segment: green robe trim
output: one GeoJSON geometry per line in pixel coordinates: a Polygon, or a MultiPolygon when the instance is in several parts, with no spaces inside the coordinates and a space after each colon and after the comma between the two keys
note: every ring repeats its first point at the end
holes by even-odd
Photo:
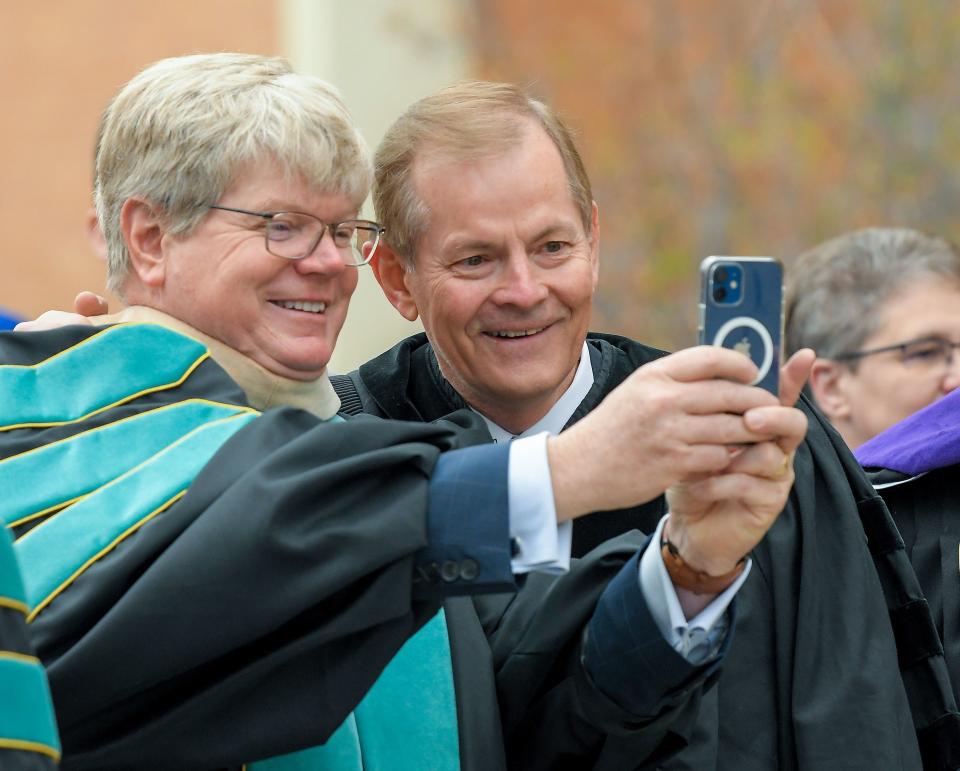
{"type": "Polygon", "coordinates": [[[206,348],[197,341],[159,326],[142,324],[125,324],[110,327],[35,365],[0,365],[0,430],[62,424],[76,421],[151,392],[176,387],[208,356],[206,348]],[[98,377],[89,377],[90,372],[96,372],[98,377]]]}
{"type": "Polygon", "coordinates": [[[453,677],[445,615],[442,609],[417,634],[410,638],[388,665],[362,701],[324,745],[249,765],[249,771],[425,771],[459,771],[459,740],[453,677]]]}
{"type": "Polygon", "coordinates": [[[21,576],[13,549],[7,534],[0,529],[0,608],[11,608],[25,614],[27,609],[25,593],[21,576]]]}
{"type": "Polygon", "coordinates": [[[14,545],[21,563],[31,566],[24,579],[31,620],[86,570],[154,516],[163,511],[182,497],[197,474],[224,442],[238,430],[255,418],[255,414],[245,413],[209,423],[196,429],[141,464],[49,518],[17,540],[14,545]]]}
{"type": "Polygon", "coordinates": [[[0,681],[3,685],[0,713],[0,749],[15,749],[38,752],[59,760],[60,746],[44,670],[39,661],[34,657],[0,651],[0,681]]]}
{"type": "Polygon", "coordinates": [[[68,504],[114,480],[197,428],[214,420],[252,412],[245,408],[194,399],[155,409],[89,430],[0,461],[0,488],[8,492],[4,500],[3,517],[7,526],[16,527],[68,504]],[[98,458],[98,463],[90,463],[90,458],[98,458]]]}
{"type": "MultiPolygon", "coordinates": [[[[0,647],[0,750],[14,750],[36,752],[60,760],[60,746],[50,693],[44,670],[38,659],[16,650],[6,650],[4,645],[12,645],[11,641],[0,647]]],[[[1,614],[26,613],[24,590],[12,544],[6,532],[0,526],[0,625],[6,621],[1,614]]]]}

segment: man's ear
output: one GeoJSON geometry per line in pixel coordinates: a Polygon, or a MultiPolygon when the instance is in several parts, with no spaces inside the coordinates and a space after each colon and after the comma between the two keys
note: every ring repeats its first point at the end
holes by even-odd
{"type": "Polygon", "coordinates": [[[415,321],[418,317],[418,310],[414,299],[407,286],[407,267],[405,261],[385,243],[381,242],[370,263],[375,276],[387,300],[398,310],[401,315],[409,321],[415,321]]]}
{"type": "Polygon", "coordinates": [[[833,422],[849,417],[851,410],[848,396],[844,387],[844,376],[846,372],[843,366],[829,359],[817,358],[814,363],[808,381],[811,392],[817,405],[828,419],[833,422]]]}
{"type": "Polygon", "coordinates": [[[161,212],[149,201],[139,198],[129,198],[123,204],[120,214],[120,226],[130,257],[131,276],[147,287],[156,289],[163,286],[165,278],[165,266],[162,243],[165,232],[165,227],[161,212]]]}
{"type": "Polygon", "coordinates": [[[599,283],[599,248],[600,236],[598,207],[595,201],[592,204],[590,248],[592,267],[593,291],[597,290],[599,283]]]}

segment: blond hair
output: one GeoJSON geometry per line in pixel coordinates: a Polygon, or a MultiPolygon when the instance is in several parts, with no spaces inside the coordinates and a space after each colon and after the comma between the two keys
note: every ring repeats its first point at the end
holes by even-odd
{"type": "Polygon", "coordinates": [[[427,227],[430,212],[415,190],[411,177],[414,161],[423,156],[463,161],[492,156],[517,146],[522,140],[524,124],[532,121],[546,132],[561,155],[571,195],[579,211],[586,233],[591,231],[593,197],[590,183],[570,130],[554,111],[513,84],[479,81],[468,81],[452,85],[414,103],[388,130],[376,151],[373,199],[378,221],[386,228],[385,237],[392,249],[412,267],[416,245],[427,227]]]}
{"type": "Polygon", "coordinates": [[[220,53],[171,58],[154,63],[129,81],[108,105],[98,133],[95,168],[94,200],[108,249],[108,288],[121,294],[130,268],[129,253],[120,228],[120,210],[127,199],[140,196],[161,208],[170,233],[187,235],[228,188],[243,166],[265,157],[276,163],[278,175],[302,175],[311,186],[363,202],[373,177],[370,152],[334,87],[318,78],[296,74],[285,59],[244,54],[220,53]]]}

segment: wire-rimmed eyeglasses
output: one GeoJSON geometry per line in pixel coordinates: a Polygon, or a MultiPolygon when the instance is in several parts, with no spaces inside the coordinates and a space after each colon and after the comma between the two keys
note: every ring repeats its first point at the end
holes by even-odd
{"type": "Polygon", "coordinates": [[[901,363],[907,366],[915,368],[941,366],[949,367],[954,361],[954,351],[960,348],[960,342],[954,342],[938,336],[928,336],[899,343],[876,348],[842,353],[831,357],[838,361],[851,361],[858,360],[864,357],[889,352],[898,352],[901,363]]]}
{"type": "Polygon", "coordinates": [[[329,231],[335,245],[341,252],[345,264],[352,266],[366,265],[373,256],[385,229],[375,221],[357,219],[328,224],[313,215],[295,211],[262,212],[211,204],[208,208],[259,217],[265,220],[264,232],[265,246],[268,252],[276,256],[292,260],[303,259],[312,253],[322,239],[325,232],[329,231]]]}

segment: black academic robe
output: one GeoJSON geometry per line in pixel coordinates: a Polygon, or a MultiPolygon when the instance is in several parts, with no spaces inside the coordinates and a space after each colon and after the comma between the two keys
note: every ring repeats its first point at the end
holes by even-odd
{"type": "Polygon", "coordinates": [[[887,505],[900,531],[908,554],[930,606],[936,628],[943,644],[955,696],[960,699],[960,495],[960,465],[950,465],[917,475],[882,469],[868,469],[868,475],[887,505]]]}
{"type": "MultiPolygon", "coordinates": [[[[733,642],[716,689],[706,694],[692,746],[661,767],[673,769],[785,770],[955,768],[960,725],[942,654],[926,603],[888,512],[839,437],[813,407],[803,400],[798,406],[808,415],[809,431],[795,458],[796,483],[785,510],[753,554],[754,568],[738,596],[738,618],[733,642]]],[[[443,377],[424,334],[413,336],[334,383],[347,411],[363,410],[391,418],[432,420],[464,405],[443,377]]],[[[580,419],[636,367],[662,354],[625,338],[591,333],[587,338],[596,383],[570,422],[580,419]]],[[[633,527],[650,529],[664,507],[661,500],[641,510],[611,514],[579,542],[580,549],[633,527]]]]}
{"type": "MultiPolygon", "coordinates": [[[[334,425],[289,407],[254,415],[237,385],[204,353],[180,360],[177,346],[147,352],[138,337],[124,350],[137,366],[125,367],[123,357],[88,345],[101,331],[72,327],[45,333],[0,336],[0,373],[7,393],[0,397],[0,472],[16,476],[17,462],[48,476],[30,476],[0,508],[18,541],[31,602],[31,637],[49,672],[67,769],[150,768],[202,769],[231,766],[323,743],[355,707],[398,648],[445,604],[455,680],[462,771],[596,767],[612,771],[653,766],[690,733],[705,681],[716,677],[717,667],[692,668],[668,647],[648,618],[636,623],[654,635],[642,648],[649,672],[638,684],[637,708],[625,708],[601,691],[584,668],[581,644],[600,595],[644,542],[633,535],[603,548],[561,577],[531,575],[521,592],[451,599],[426,558],[430,478],[442,452],[481,440],[486,430],[470,415],[452,416],[458,423],[418,424],[361,418],[334,425]],[[149,465],[110,475],[156,439],[160,428],[136,429],[151,419],[179,410],[214,410],[196,430],[157,447],[157,458],[212,430],[236,423],[236,431],[217,448],[188,485],[113,537],[85,543],[100,530],[85,528],[48,551],[35,548],[95,497],[82,493],[43,508],[64,484],[85,484],[109,502],[114,487],[149,465]],[[47,405],[22,397],[37,390],[30,379],[35,365],[59,367],[65,356],[94,352],[55,376],[47,405]],[[92,554],[75,573],[60,573],[61,549],[92,554]],[[31,452],[55,452],[73,448],[48,470],[31,452]],[[31,501],[30,516],[12,515],[13,499],[31,501]],[[124,446],[103,439],[112,430],[130,437],[124,446]],[[146,377],[166,366],[166,381],[146,377]],[[124,379],[144,379],[133,390],[124,379]]],[[[141,491],[134,489],[121,506],[82,509],[107,529],[141,491]]],[[[471,524],[471,501],[462,502],[465,525],[471,524]]]]}

